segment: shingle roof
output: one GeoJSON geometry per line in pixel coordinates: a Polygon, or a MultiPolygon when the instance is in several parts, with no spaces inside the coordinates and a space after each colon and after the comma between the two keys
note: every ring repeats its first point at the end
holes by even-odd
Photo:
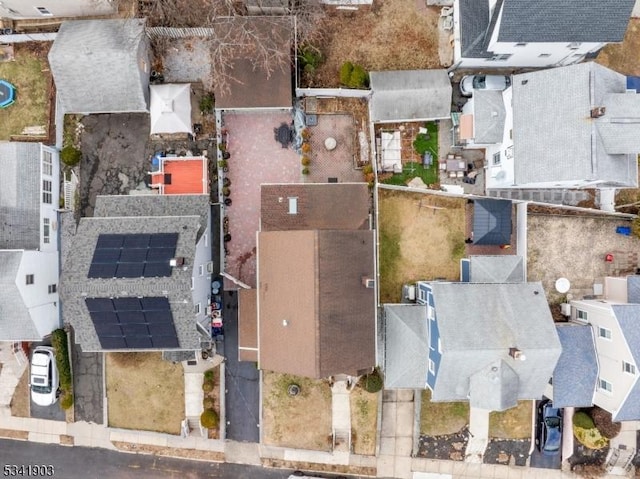
{"type": "Polygon", "coordinates": [[[473,244],[482,245],[496,245],[509,244],[511,239],[512,225],[512,202],[507,200],[488,199],[474,200],[473,219],[473,244]]]}
{"type": "Polygon", "coordinates": [[[598,364],[593,335],[592,327],[588,325],[557,324],[556,328],[562,347],[562,352],[553,374],[553,403],[555,407],[591,407],[598,376],[598,364]]]}
{"type": "Polygon", "coordinates": [[[521,256],[515,255],[479,255],[470,257],[470,282],[475,283],[520,283],[525,281],[523,260],[521,256]]]}
{"type": "MultiPolygon", "coordinates": [[[[612,93],[625,93],[626,81],[624,76],[592,62],[515,75],[513,81],[513,132],[516,184],[568,181],[598,181],[605,184],[628,186],[638,186],[638,167],[635,155],[615,154],[615,150],[607,151],[620,135],[626,139],[633,136],[625,131],[640,126],[609,122],[611,114],[595,121],[588,121],[592,107],[605,106],[612,93]]],[[[624,147],[633,147],[637,140],[633,140],[631,144],[624,147]]]]}
{"type": "Polygon", "coordinates": [[[619,42],[623,40],[635,0],[504,0],[503,12],[501,17],[498,41],[505,42],[619,42]]]}
{"type": "Polygon", "coordinates": [[[306,184],[264,184],[261,188],[261,231],[280,230],[327,229],[368,229],[370,217],[370,194],[368,186],[363,183],[306,184]],[[289,214],[289,198],[296,198],[297,214],[289,214]]]}
{"type": "Polygon", "coordinates": [[[63,267],[60,288],[65,321],[74,326],[76,339],[84,351],[99,351],[101,347],[90,316],[84,301],[85,297],[125,297],[166,296],[169,300],[180,349],[199,348],[199,337],[196,329],[191,284],[193,268],[174,268],[169,277],[100,279],[87,278],[98,236],[105,233],[178,233],[175,257],[185,257],[187,264],[193,265],[197,239],[207,225],[209,201],[208,195],[174,196],[149,195],[145,196],[98,196],[96,202],[95,217],[81,219],[72,242],[72,253],[67,256],[63,267]]]}
{"type": "Polygon", "coordinates": [[[363,286],[363,277],[374,279],[374,232],[370,230],[307,230],[303,231],[269,231],[259,233],[258,242],[259,361],[261,368],[265,369],[310,377],[322,378],[337,374],[356,374],[375,365],[375,289],[363,286]]]}
{"type": "MultiPolygon", "coordinates": [[[[474,283],[450,283],[438,282],[431,284],[435,306],[437,322],[443,351],[432,398],[437,401],[467,400],[470,390],[470,380],[473,375],[501,359],[518,375],[517,399],[531,399],[541,397],[562,351],[541,283],[482,284],[474,283]],[[509,356],[509,350],[514,346],[525,354],[526,360],[516,360],[509,356]]],[[[479,381],[469,399],[472,406],[495,402],[494,393],[486,381],[479,381]]],[[[504,388],[504,404],[510,403],[511,394],[509,386],[504,388]]]]}
{"type": "Polygon", "coordinates": [[[627,154],[640,152],[640,94],[634,93],[614,93],[605,95],[602,104],[605,108],[605,114],[596,120],[597,132],[606,152],[612,155],[619,154],[627,154]]]}
{"type": "Polygon", "coordinates": [[[471,375],[469,383],[470,396],[474,406],[477,408],[495,411],[502,411],[516,406],[518,401],[519,377],[512,367],[504,359],[498,359],[471,375]]]}
{"type": "MultiPolygon", "coordinates": [[[[632,355],[636,366],[640,366],[640,304],[631,304],[617,305],[613,304],[611,307],[620,327],[622,333],[632,355]]],[[[620,406],[613,418],[614,421],[633,420],[640,420],[640,383],[636,375],[636,380],[624,401],[620,406]]]]}
{"type": "Polygon", "coordinates": [[[487,52],[484,46],[491,18],[490,17],[489,2],[482,0],[459,0],[459,7],[461,38],[461,53],[462,57],[473,58],[487,58],[493,55],[487,52]]]}
{"type": "Polygon", "coordinates": [[[474,121],[474,142],[481,144],[490,144],[501,143],[503,139],[506,113],[502,92],[498,91],[482,90],[478,90],[473,93],[474,121]]]}
{"type": "Polygon", "coordinates": [[[116,112],[148,112],[149,93],[148,88],[149,71],[148,40],[144,31],[144,19],[130,19],[122,20],[110,19],[108,20],[91,20],[67,21],[62,23],[49,54],[49,60],[59,97],[66,112],[81,113],[116,112]]]}
{"type": "Polygon", "coordinates": [[[370,71],[370,83],[372,91],[372,97],[370,101],[371,120],[375,122],[388,122],[410,120],[428,120],[448,118],[451,112],[452,86],[446,70],[407,70],[403,71],[370,71]]]}
{"type": "Polygon", "coordinates": [[[627,277],[627,302],[630,303],[640,304],[640,275],[631,275],[627,277]]]}
{"type": "Polygon", "coordinates": [[[421,389],[425,388],[428,372],[428,358],[429,348],[428,323],[426,305],[414,304],[384,304],[384,378],[385,388],[400,388],[421,389]]]}
{"type": "Polygon", "coordinates": [[[40,340],[41,336],[38,332],[26,306],[23,298],[16,284],[16,279],[23,255],[23,251],[0,251],[0,289],[2,292],[0,295],[0,339],[3,341],[9,341],[40,340]]]}
{"type": "Polygon", "coordinates": [[[0,142],[0,249],[23,249],[34,250],[39,248],[40,244],[41,162],[40,157],[40,144],[36,143],[16,142],[0,142]]]}

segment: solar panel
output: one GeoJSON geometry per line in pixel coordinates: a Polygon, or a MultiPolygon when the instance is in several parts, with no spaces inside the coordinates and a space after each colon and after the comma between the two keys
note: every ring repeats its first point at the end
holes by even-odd
{"type": "Polygon", "coordinates": [[[95,249],[92,263],[104,263],[109,264],[116,263],[120,256],[120,249],[95,249]]]}
{"type": "Polygon", "coordinates": [[[119,263],[116,270],[115,277],[122,278],[138,278],[143,277],[144,267],[144,263],[119,263]]]}
{"type": "Polygon", "coordinates": [[[114,278],[116,273],[116,269],[117,269],[115,264],[104,264],[96,263],[91,265],[89,270],[88,277],[93,278],[114,278]]]}
{"type": "Polygon", "coordinates": [[[152,248],[149,248],[146,258],[146,262],[167,262],[175,256],[175,248],[165,248],[156,247],[152,248]]]}
{"type": "Polygon", "coordinates": [[[161,233],[151,235],[149,246],[152,248],[156,247],[160,247],[175,248],[177,243],[178,237],[178,233],[161,233]]]}
{"type": "Polygon", "coordinates": [[[164,277],[171,276],[172,269],[168,262],[166,263],[145,263],[144,272],[144,277],[164,277]]]}
{"type": "Polygon", "coordinates": [[[124,242],[123,247],[126,248],[149,248],[150,234],[127,234],[124,238],[124,242]]]}
{"type": "Polygon", "coordinates": [[[124,235],[118,234],[103,234],[99,235],[96,247],[97,249],[116,248],[121,248],[124,239],[124,235]]]}
{"type": "Polygon", "coordinates": [[[132,248],[121,250],[119,257],[119,263],[145,263],[147,256],[147,252],[151,250],[145,248],[132,248]]]}
{"type": "Polygon", "coordinates": [[[140,298],[124,297],[122,298],[85,298],[85,303],[88,309],[102,348],[107,349],[122,349],[177,348],[179,344],[168,299],[164,297],[146,297],[140,298]]]}

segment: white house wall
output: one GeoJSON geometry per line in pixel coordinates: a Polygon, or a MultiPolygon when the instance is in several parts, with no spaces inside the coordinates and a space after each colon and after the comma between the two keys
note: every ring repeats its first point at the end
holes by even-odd
{"type": "Polygon", "coordinates": [[[58,268],[58,256],[56,252],[25,251],[22,256],[22,260],[16,278],[16,285],[28,310],[33,322],[41,336],[49,335],[53,329],[59,328],[59,298],[57,290],[59,281],[58,268]],[[33,284],[26,285],[26,276],[33,274],[33,284]],[[49,285],[55,285],[56,292],[49,293],[49,285]]]}
{"type": "Polygon", "coordinates": [[[41,188],[40,199],[41,203],[40,208],[40,250],[44,252],[54,252],[58,251],[58,221],[59,223],[58,213],[60,197],[60,173],[59,154],[57,149],[41,145],[41,177],[40,182],[41,188]],[[42,188],[43,180],[47,180],[52,182],[52,199],[51,204],[43,203],[43,193],[42,188]],[[45,175],[42,165],[43,157],[45,153],[50,153],[52,160],[52,175],[45,175]],[[49,242],[45,244],[44,231],[44,220],[46,217],[49,221],[49,242]]]}
{"type": "Polygon", "coordinates": [[[0,17],[10,18],[15,20],[22,19],[38,19],[52,17],[70,17],[94,15],[107,15],[115,12],[115,7],[109,0],[3,0],[0,3],[0,17]],[[39,11],[37,7],[44,8],[43,12],[39,11]]]}
{"type": "Polygon", "coordinates": [[[627,288],[627,281],[626,277],[605,277],[604,284],[604,295],[605,299],[611,302],[627,303],[628,299],[627,288]]]}
{"type": "MultiPolygon", "coordinates": [[[[599,378],[607,381],[612,384],[612,391],[610,392],[600,389],[596,384],[593,403],[614,414],[618,410],[636,380],[636,376],[623,371],[623,360],[635,366],[635,362],[611,309],[611,303],[606,303],[595,300],[585,300],[583,301],[572,301],[572,319],[575,319],[577,309],[587,312],[588,323],[592,325],[599,366],[599,378]],[[605,328],[611,332],[611,340],[599,336],[599,327],[605,328]]],[[[636,375],[638,370],[638,365],[636,365],[636,375]]]]}
{"type": "MultiPolygon", "coordinates": [[[[210,321],[206,316],[207,306],[210,304],[212,275],[207,272],[207,265],[211,260],[211,239],[210,216],[208,220],[209,223],[205,232],[201,237],[196,247],[196,251],[194,259],[193,276],[193,288],[192,295],[195,313],[195,305],[200,304],[200,312],[195,314],[196,321],[202,325],[210,325],[210,321]]],[[[205,329],[210,333],[210,327],[205,329]]]]}
{"type": "Polygon", "coordinates": [[[549,42],[541,43],[529,43],[522,45],[517,43],[491,42],[488,49],[496,55],[507,54],[511,55],[508,59],[504,60],[487,61],[487,59],[482,59],[484,67],[492,68],[515,67],[549,67],[561,65],[567,65],[579,62],[584,58],[587,53],[600,49],[605,45],[601,43],[584,43],[573,45],[567,42],[559,43],[553,43],[549,42]],[[576,45],[578,48],[571,48],[576,45]]]}

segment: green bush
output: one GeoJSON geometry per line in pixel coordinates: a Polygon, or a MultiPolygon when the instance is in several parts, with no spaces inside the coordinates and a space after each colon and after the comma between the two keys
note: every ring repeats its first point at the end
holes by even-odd
{"type": "Polygon", "coordinates": [[[354,65],[353,68],[348,85],[351,88],[367,88],[369,84],[369,75],[362,66],[358,65],[354,65]]]}
{"type": "Polygon", "coordinates": [[[208,113],[212,111],[214,106],[214,99],[212,95],[208,94],[202,97],[199,103],[199,107],[201,112],[204,113],[208,113]]]}
{"type": "Polygon", "coordinates": [[[214,389],[214,385],[213,381],[205,380],[203,383],[202,388],[204,392],[209,392],[213,390],[214,389]]]}
{"type": "Polygon", "coordinates": [[[370,393],[376,393],[380,391],[383,387],[383,381],[381,375],[377,369],[371,373],[364,376],[362,380],[362,385],[365,390],[370,393]]]}
{"type": "Polygon", "coordinates": [[[219,424],[219,416],[215,411],[211,409],[206,409],[201,415],[200,419],[201,425],[205,428],[210,429],[217,428],[219,424]]]}
{"type": "Polygon", "coordinates": [[[351,75],[353,71],[354,67],[352,63],[350,62],[344,62],[340,69],[340,83],[347,86],[350,84],[351,75]]]}
{"type": "Polygon", "coordinates": [[[62,396],[60,400],[60,405],[61,409],[66,410],[70,409],[73,405],[74,401],[73,394],[68,392],[67,392],[62,395],[62,396]]]}
{"type": "Polygon", "coordinates": [[[587,413],[579,411],[574,414],[573,418],[573,422],[574,426],[585,429],[591,429],[596,427],[591,417],[587,413]]]}
{"type": "Polygon", "coordinates": [[[203,407],[205,410],[212,409],[214,406],[214,402],[213,398],[207,397],[206,396],[203,400],[203,407]]]}
{"type": "Polygon", "coordinates": [[[310,159],[307,155],[303,156],[301,160],[301,164],[304,166],[308,166],[310,163],[310,159]]]}
{"type": "Polygon", "coordinates": [[[581,444],[590,449],[601,449],[607,446],[609,441],[604,437],[600,433],[595,427],[588,429],[583,428],[579,427],[574,424],[573,431],[575,436],[581,444]]]}
{"type": "Polygon", "coordinates": [[[298,58],[304,72],[309,74],[313,74],[318,67],[324,61],[322,54],[319,49],[310,45],[304,45],[299,48],[298,58]]]}
{"type": "Polygon", "coordinates": [[[414,150],[420,155],[422,155],[429,150],[429,139],[427,135],[423,133],[419,133],[416,137],[413,143],[414,150]]]}
{"type": "Polygon", "coordinates": [[[302,170],[302,174],[305,175],[311,174],[310,173],[310,171],[308,167],[304,167],[302,170]]]}
{"type": "Polygon", "coordinates": [[[369,163],[365,165],[362,170],[363,174],[366,175],[373,173],[373,166],[369,163]]]}
{"type": "MultiPolygon", "coordinates": [[[[214,370],[212,369],[210,369],[204,372],[204,379],[208,381],[213,381],[214,379],[214,370]]],[[[227,186],[229,185],[224,185],[227,186]]],[[[225,179],[226,181],[226,178],[225,179]]]]}
{"type": "Polygon", "coordinates": [[[61,150],[60,157],[61,161],[67,166],[72,167],[76,165],[81,161],[82,155],[80,150],[71,145],[67,145],[61,150]]]}
{"type": "Polygon", "coordinates": [[[57,369],[58,367],[60,388],[66,393],[71,393],[72,389],[72,380],[67,338],[66,332],[62,329],[58,329],[52,332],[52,345],[55,350],[55,354],[57,369]]]}

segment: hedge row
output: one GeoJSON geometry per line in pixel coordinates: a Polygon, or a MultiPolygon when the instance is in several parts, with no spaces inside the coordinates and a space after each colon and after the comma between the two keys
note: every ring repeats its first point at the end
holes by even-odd
{"type": "Polygon", "coordinates": [[[69,359],[68,340],[66,332],[62,329],[57,329],[52,332],[52,345],[56,353],[55,355],[57,368],[58,367],[60,388],[64,394],[63,399],[61,402],[61,406],[64,410],[70,408],[73,403],[72,386],[72,379],[71,368],[69,359]]]}

